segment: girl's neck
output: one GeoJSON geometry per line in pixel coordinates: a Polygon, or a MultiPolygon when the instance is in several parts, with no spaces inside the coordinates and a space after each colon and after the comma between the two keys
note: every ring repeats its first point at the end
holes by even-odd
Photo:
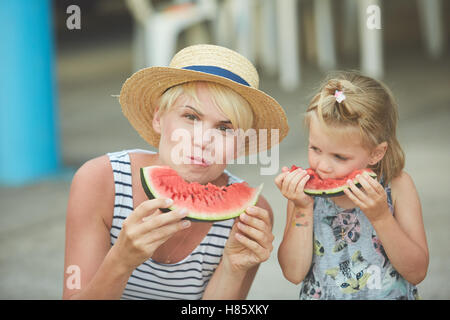
{"type": "Polygon", "coordinates": [[[357,206],[345,195],[341,195],[343,196],[334,197],[330,199],[332,201],[338,206],[344,210],[351,209],[355,208],[357,206]]]}

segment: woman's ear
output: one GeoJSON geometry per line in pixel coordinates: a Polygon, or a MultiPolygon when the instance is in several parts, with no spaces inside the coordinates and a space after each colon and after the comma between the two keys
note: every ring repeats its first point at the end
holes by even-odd
{"type": "Polygon", "coordinates": [[[161,134],[161,115],[159,111],[159,107],[158,106],[155,110],[152,122],[153,130],[159,134],[161,134]]]}
{"type": "Polygon", "coordinates": [[[372,152],[369,162],[370,165],[374,165],[378,163],[378,162],[382,160],[387,150],[388,145],[389,144],[385,141],[375,147],[375,148],[372,152]]]}

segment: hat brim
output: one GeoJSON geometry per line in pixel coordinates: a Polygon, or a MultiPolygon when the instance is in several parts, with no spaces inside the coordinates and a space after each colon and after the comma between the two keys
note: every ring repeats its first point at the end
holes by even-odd
{"type": "Polygon", "coordinates": [[[264,151],[281,142],[289,131],[286,114],[277,101],[262,91],[238,83],[223,77],[201,72],[168,67],[150,67],[138,71],[125,81],[122,87],[119,99],[123,113],[130,123],[145,141],[155,147],[159,147],[160,135],[153,130],[152,122],[159,98],[170,87],[192,81],[207,81],[221,84],[235,91],[247,100],[253,111],[254,117],[252,128],[256,130],[258,141],[258,146],[249,146],[246,140],[246,154],[264,151]],[[260,135],[260,129],[267,129],[267,135],[260,135]],[[272,137],[272,129],[278,130],[278,136],[272,137]]]}

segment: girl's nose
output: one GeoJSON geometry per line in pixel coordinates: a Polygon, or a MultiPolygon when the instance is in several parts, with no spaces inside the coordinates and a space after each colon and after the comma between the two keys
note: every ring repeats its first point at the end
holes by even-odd
{"type": "Polygon", "coordinates": [[[324,159],[321,159],[317,164],[316,171],[323,174],[328,174],[332,172],[332,169],[328,162],[324,159]]]}

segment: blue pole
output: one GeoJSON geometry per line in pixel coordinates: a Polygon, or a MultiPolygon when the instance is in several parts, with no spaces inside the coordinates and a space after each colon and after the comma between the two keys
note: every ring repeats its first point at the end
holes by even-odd
{"type": "Polygon", "coordinates": [[[60,147],[58,121],[58,113],[55,94],[56,88],[54,73],[53,30],[52,26],[51,1],[47,0],[0,0],[0,185],[19,185],[36,181],[41,178],[57,172],[60,166],[60,147]]]}

